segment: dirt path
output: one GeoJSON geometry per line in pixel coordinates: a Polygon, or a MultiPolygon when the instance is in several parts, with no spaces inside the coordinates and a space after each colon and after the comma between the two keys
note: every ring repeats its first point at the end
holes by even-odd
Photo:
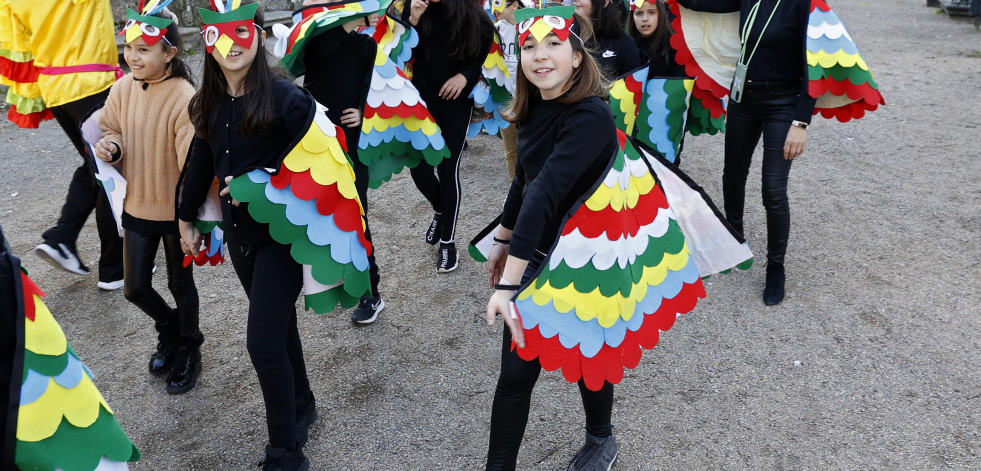
{"type": "MultiPolygon", "coordinates": [[[[788,259],[788,299],[771,309],[760,303],[765,232],[756,165],[748,192],[747,235],[757,254],[757,269],[709,280],[707,297],[690,316],[686,314],[618,388],[614,417],[623,470],[683,469],[981,469],[981,355],[981,188],[981,117],[981,37],[966,21],[952,21],[917,0],[840,0],[832,3],[873,68],[889,106],[848,125],[819,119],[810,129],[808,153],[795,163],[790,189],[794,222],[788,259]]],[[[500,327],[488,328],[477,319],[489,295],[482,266],[467,258],[453,275],[434,274],[435,253],[421,241],[431,211],[405,174],[371,194],[371,215],[387,308],[374,326],[353,327],[346,311],[320,317],[306,312],[300,321],[309,370],[321,412],[306,449],[315,469],[477,469],[483,460],[500,344],[500,327]]],[[[266,435],[257,381],[244,349],[245,296],[229,266],[195,270],[201,301],[205,368],[197,387],[185,396],[171,396],[144,369],[154,343],[151,322],[121,295],[96,290],[94,276],[81,277],[54,270],[31,253],[42,231],[56,219],[68,180],[78,160],[58,126],[48,122],[39,130],[21,130],[0,123],[0,224],[34,278],[48,295],[46,299],[122,424],[144,454],[135,470],[246,469],[260,459],[266,435]]],[[[545,373],[539,383],[520,459],[521,469],[562,469],[581,442],[582,413],[576,389],[555,373],[545,373]]],[[[464,157],[460,241],[469,240],[492,216],[507,188],[500,141],[484,137],[474,140],[464,157]]],[[[691,138],[686,144],[683,167],[720,202],[722,136],[691,138]]],[[[91,222],[78,245],[85,261],[94,266],[98,248],[91,222]]],[[[154,286],[165,292],[165,278],[157,275],[154,286]]]]}

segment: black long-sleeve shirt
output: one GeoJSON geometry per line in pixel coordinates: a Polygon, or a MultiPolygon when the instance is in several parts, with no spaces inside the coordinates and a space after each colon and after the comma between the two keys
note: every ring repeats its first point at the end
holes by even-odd
{"type": "MultiPolygon", "coordinates": [[[[217,121],[209,132],[209,140],[195,137],[183,181],[182,199],[178,211],[179,220],[194,221],[199,208],[205,201],[213,179],[217,176],[221,190],[225,187],[225,177],[230,176],[236,177],[256,168],[279,168],[286,154],[305,135],[311,115],[316,109],[312,96],[285,79],[277,78],[271,87],[276,119],[275,127],[270,133],[262,135],[246,135],[240,130],[245,108],[245,95],[236,98],[225,94],[221,102],[217,121]]],[[[248,212],[246,203],[236,206],[231,205],[231,196],[223,196],[221,200],[224,226],[228,239],[243,244],[263,244],[271,241],[267,225],[255,221],[248,212]]]]}
{"type": "MultiPolygon", "coordinates": [[[[451,57],[451,53],[458,45],[451,43],[452,26],[456,19],[449,19],[447,9],[442,2],[430,2],[418,25],[419,43],[413,52],[414,61],[412,82],[418,90],[430,109],[439,108],[452,102],[462,102],[469,101],[469,95],[481,76],[481,66],[489,51],[495,30],[489,19],[480,23],[481,29],[477,32],[467,34],[480,34],[481,53],[477,56],[466,60],[451,57]],[[455,100],[444,100],[438,96],[444,83],[458,73],[462,74],[467,80],[466,86],[455,100]]],[[[411,10],[407,4],[404,10],[402,19],[408,22],[411,10]]]]}
{"type": "MultiPolygon", "coordinates": [[[[817,100],[808,94],[808,78],[806,56],[806,37],[810,5],[809,0],[782,0],[770,23],[761,37],[761,33],[778,0],[762,0],[747,41],[747,59],[759,39],[759,45],[747,68],[747,81],[801,81],[801,89],[794,119],[809,123],[817,100]]],[[[720,13],[740,12],[740,31],[747,21],[750,10],[756,2],[755,0],[678,0],[683,7],[698,11],[720,13]]]]}
{"type": "Polygon", "coordinates": [[[632,37],[621,31],[614,37],[596,37],[590,46],[593,57],[606,77],[611,80],[615,80],[624,74],[634,71],[642,65],[640,52],[632,37]]]}
{"type": "Polygon", "coordinates": [[[304,58],[305,73],[304,86],[318,102],[327,107],[327,115],[331,121],[343,129],[346,137],[349,153],[352,158],[357,156],[360,126],[350,127],[340,122],[344,110],[354,108],[363,112],[371,72],[377,49],[377,43],[370,37],[353,31],[347,32],[339,26],[315,37],[306,47],[304,58]]]}
{"type": "Polygon", "coordinates": [[[654,36],[637,38],[637,45],[640,50],[643,60],[649,60],[649,77],[688,77],[684,67],[676,62],[676,51],[668,42],[669,37],[665,37],[663,44],[654,44],[654,36]]]}
{"type": "Polygon", "coordinates": [[[535,251],[547,254],[560,231],[564,216],[603,174],[617,147],[616,128],[608,105],[598,98],[593,97],[574,104],[566,104],[553,100],[534,100],[526,117],[518,126],[518,157],[515,174],[504,208],[501,223],[503,227],[513,230],[509,253],[519,258],[530,260],[535,251]]]}

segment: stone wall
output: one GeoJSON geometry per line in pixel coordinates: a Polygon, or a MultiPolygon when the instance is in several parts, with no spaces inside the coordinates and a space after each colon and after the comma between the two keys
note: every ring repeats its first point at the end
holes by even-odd
{"type": "MultiPolygon", "coordinates": [[[[169,9],[177,14],[180,20],[181,26],[199,26],[199,17],[196,10],[197,7],[206,7],[210,4],[205,0],[175,0],[170,4],[169,9]]],[[[302,0],[261,0],[261,6],[266,11],[292,11],[302,5],[302,0]]],[[[124,0],[110,0],[112,7],[114,17],[118,26],[125,22],[126,8],[129,7],[136,10],[139,4],[139,0],[122,1],[124,0]]],[[[119,28],[117,25],[117,32],[119,28]]]]}

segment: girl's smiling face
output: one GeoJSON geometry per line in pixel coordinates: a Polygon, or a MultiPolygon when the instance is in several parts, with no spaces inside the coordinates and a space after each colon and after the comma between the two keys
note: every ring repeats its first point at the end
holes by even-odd
{"type": "Polygon", "coordinates": [[[166,41],[159,41],[152,46],[146,44],[143,38],[140,36],[124,45],[124,59],[131,70],[135,79],[155,81],[164,77],[170,60],[176,55],[177,51],[176,47],[167,47],[166,41]]]}
{"type": "Polygon", "coordinates": [[[653,2],[645,2],[643,6],[633,11],[633,19],[637,30],[640,35],[645,38],[651,36],[656,30],[658,22],[658,8],[653,2]]]}
{"type": "Polygon", "coordinates": [[[574,51],[568,39],[564,41],[560,40],[554,33],[550,33],[540,43],[533,35],[529,35],[521,46],[520,55],[520,64],[524,75],[532,84],[539,89],[543,99],[550,100],[561,96],[567,88],[574,69],[578,67],[582,59],[582,53],[574,51]]]}
{"type": "Polygon", "coordinates": [[[225,74],[244,73],[248,70],[258,53],[260,41],[259,36],[265,37],[265,32],[260,29],[255,24],[237,26],[234,33],[241,38],[247,38],[251,33],[248,28],[256,28],[259,34],[253,34],[252,45],[247,49],[234,42],[229,51],[227,57],[223,57],[216,47],[211,52],[212,57],[216,60],[225,74]]]}

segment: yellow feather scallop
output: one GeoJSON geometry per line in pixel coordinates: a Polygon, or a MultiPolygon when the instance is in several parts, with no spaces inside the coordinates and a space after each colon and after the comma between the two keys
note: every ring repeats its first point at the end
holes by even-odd
{"type": "Polygon", "coordinates": [[[603,296],[598,288],[588,293],[582,293],[576,290],[573,284],[561,289],[555,288],[548,282],[540,288],[531,288],[524,291],[519,295],[519,299],[526,299],[530,296],[535,304],[543,306],[551,302],[557,311],[564,314],[575,308],[577,317],[585,322],[597,319],[601,327],[608,328],[615,324],[620,317],[629,322],[634,313],[636,303],[646,296],[648,287],[658,285],[664,281],[668,271],[679,271],[687,265],[689,258],[689,251],[686,244],[678,254],[665,254],[661,262],[656,267],[645,267],[641,280],[632,287],[630,296],[624,297],[618,292],[610,297],[603,296]]]}
{"type": "Polygon", "coordinates": [[[312,177],[318,184],[325,185],[337,184],[339,192],[346,198],[351,199],[357,198],[357,192],[354,182],[354,173],[348,162],[346,155],[336,139],[324,134],[318,126],[314,125],[303,138],[300,144],[291,151],[284,160],[284,165],[293,172],[298,173],[309,170],[312,177]]]}
{"type": "Polygon", "coordinates": [[[824,68],[830,68],[839,65],[847,68],[857,66],[861,69],[867,71],[869,70],[868,66],[860,55],[856,54],[847,54],[842,51],[838,51],[834,53],[829,53],[822,50],[815,53],[807,50],[807,61],[809,66],[820,66],[824,68]]]}
{"type": "Polygon", "coordinates": [[[81,382],[73,389],[66,389],[50,378],[47,390],[37,401],[19,408],[17,428],[17,439],[26,442],[36,442],[48,438],[56,432],[64,417],[71,424],[80,428],[90,427],[99,417],[99,407],[104,407],[110,414],[112,411],[88,376],[84,375],[81,382]]]}
{"type": "Polygon", "coordinates": [[[25,321],[25,348],[36,354],[50,356],[59,356],[67,352],[67,341],[62,330],[38,295],[32,296],[35,304],[35,319],[32,323],[29,319],[25,321]]]}
{"type": "MultiPolygon", "coordinates": [[[[601,185],[588,200],[584,203],[589,210],[594,211],[600,211],[607,207],[611,207],[615,211],[619,212],[625,207],[632,210],[637,204],[641,195],[645,195],[651,192],[656,183],[654,178],[650,173],[646,173],[641,177],[631,176],[626,189],[612,188],[601,185]]],[[[622,172],[626,172],[630,169],[626,168],[622,172]]]]}
{"type": "Polygon", "coordinates": [[[438,128],[435,122],[431,120],[421,120],[413,118],[407,119],[396,118],[386,119],[376,115],[365,120],[369,127],[379,132],[383,132],[392,127],[403,125],[410,131],[415,132],[420,130],[428,136],[432,136],[438,133],[438,128]]]}

